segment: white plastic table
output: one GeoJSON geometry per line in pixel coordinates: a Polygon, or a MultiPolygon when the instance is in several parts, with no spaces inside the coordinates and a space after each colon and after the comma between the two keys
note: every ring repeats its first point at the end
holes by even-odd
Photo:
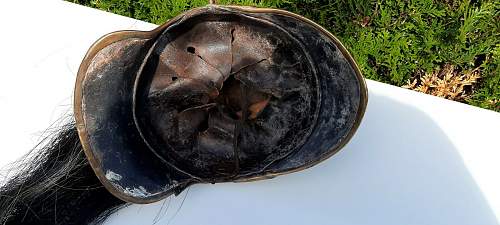
{"type": "MultiPolygon", "coordinates": [[[[369,90],[369,104],[362,124],[350,143],[339,153],[325,162],[304,171],[268,180],[250,183],[233,183],[210,185],[195,185],[178,196],[151,205],[132,205],[112,215],[105,224],[112,225],[145,225],[154,223],[164,225],[223,225],[227,224],[258,225],[374,225],[500,225],[500,114],[490,111],[426,95],[373,81],[367,81],[369,90]]],[[[64,114],[71,115],[72,93],[77,69],[87,49],[97,38],[111,31],[126,29],[150,30],[155,25],[65,2],[55,1],[5,1],[0,10],[0,63],[0,168],[20,157],[33,147],[48,128],[64,114]]]]}

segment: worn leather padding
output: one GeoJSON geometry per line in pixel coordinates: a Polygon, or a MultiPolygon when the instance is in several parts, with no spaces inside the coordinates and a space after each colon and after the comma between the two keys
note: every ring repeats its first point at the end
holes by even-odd
{"type": "MultiPolygon", "coordinates": [[[[241,11],[236,8],[211,6],[190,11],[179,17],[164,29],[163,33],[153,38],[129,38],[111,44],[103,48],[92,58],[83,75],[82,90],[82,104],[75,107],[82,115],[79,131],[86,152],[96,173],[108,190],[116,196],[127,201],[137,203],[146,203],[159,200],[175,192],[181,191],[191,183],[206,182],[244,181],[267,178],[309,167],[327,158],[340,149],[350,137],[360,120],[366,104],[366,88],[353,61],[342,46],[337,46],[338,42],[322,30],[312,24],[285,13],[262,13],[241,11]],[[164,39],[170,35],[169,29],[174,30],[175,26],[190,26],[203,21],[226,20],[230,17],[251,20],[260,20],[284,30],[297,42],[298,48],[307,50],[304,55],[308,60],[308,70],[315,80],[311,85],[311,90],[316,88],[318,93],[311,97],[318,103],[312,108],[314,118],[309,130],[303,135],[300,144],[296,144],[286,151],[283,158],[259,165],[252,162],[249,167],[234,174],[219,176],[210,179],[210,175],[194,176],[184,167],[189,160],[180,163],[168,160],[168,155],[160,152],[169,150],[163,145],[158,143],[151,134],[144,134],[144,119],[137,117],[145,115],[140,103],[146,87],[150,91],[159,90],[165,86],[152,87],[143,84],[137,75],[151,74],[155,72],[148,63],[156,61],[161,54],[154,54],[155,47],[159,46],[164,39]],[[257,169],[252,169],[253,164],[257,169]]],[[[222,74],[239,66],[229,66],[223,57],[218,57],[219,61],[215,69],[222,74]]],[[[216,78],[213,85],[217,85],[216,78]]]]}
{"type": "Polygon", "coordinates": [[[202,182],[219,182],[232,180],[265,172],[267,168],[300,148],[313,130],[320,100],[315,68],[303,45],[284,30],[265,20],[222,12],[216,14],[210,13],[210,19],[207,12],[189,18],[166,29],[156,42],[138,79],[136,98],[136,115],[140,130],[153,151],[166,162],[182,170],[202,182]],[[258,103],[265,105],[253,118],[248,118],[249,108],[258,103]],[[211,35],[215,38],[204,38],[211,35]]]}

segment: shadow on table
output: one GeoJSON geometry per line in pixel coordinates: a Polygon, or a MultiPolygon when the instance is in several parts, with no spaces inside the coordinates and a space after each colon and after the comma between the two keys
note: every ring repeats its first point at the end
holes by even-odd
{"type": "Polygon", "coordinates": [[[371,94],[369,106],[362,125],[355,137],[346,149],[340,154],[338,160],[330,162],[337,172],[344,173],[342,182],[354,182],[346,185],[351,189],[349,196],[342,199],[352,208],[343,212],[352,216],[361,217],[358,224],[436,224],[470,224],[499,225],[498,221],[480,189],[466,167],[459,153],[446,135],[432,119],[419,109],[407,104],[395,101],[387,97],[371,94]]]}
{"type": "MultiPolygon", "coordinates": [[[[358,131],[350,143],[340,152],[330,159],[310,169],[270,180],[249,183],[206,185],[207,184],[193,186],[179,212],[177,213],[185,194],[162,203],[171,206],[161,214],[159,224],[187,225],[192,224],[240,224],[244,225],[265,224],[303,224],[374,225],[499,225],[498,220],[465,165],[459,153],[446,135],[432,119],[417,108],[379,95],[371,94],[366,115],[358,131]]],[[[133,206],[123,210],[113,217],[108,224],[143,224],[153,220],[160,210],[162,202],[147,206],[133,206]]]]}

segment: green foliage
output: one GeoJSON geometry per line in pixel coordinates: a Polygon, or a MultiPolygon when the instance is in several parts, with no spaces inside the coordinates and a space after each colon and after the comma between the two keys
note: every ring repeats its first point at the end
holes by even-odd
{"type": "MultiPolygon", "coordinates": [[[[183,12],[192,8],[203,6],[208,4],[209,0],[131,0],[73,0],[72,2],[96,8],[121,15],[134,18],[156,24],[161,24],[173,17],[183,12]]],[[[245,0],[222,0],[217,3],[224,4],[232,4],[253,6],[266,7],[277,7],[278,1],[269,0],[267,1],[245,0]]]]}
{"type": "MultiPolygon", "coordinates": [[[[438,69],[445,64],[453,64],[459,69],[465,71],[480,67],[482,79],[475,87],[473,94],[468,103],[485,108],[500,111],[500,25],[500,2],[493,0],[376,0],[284,0],[218,0],[219,4],[232,4],[281,8],[306,16],[328,29],[337,36],[349,49],[360,66],[364,74],[368,78],[400,86],[420,74],[438,69]]],[[[150,22],[160,24],[180,13],[191,8],[206,5],[209,0],[74,0],[74,2],[150,22]]]]}
{"type": "Polygon", "coordinates": [[[484,74],[486,74],[483,79],[482,83],[481,88],[477,90],[474,96],[468,103],[481,107],[494,110],[500,112],[500,44],[497,44],[491,52],[490,58],[486,60],[484,68],[484,74]]]}

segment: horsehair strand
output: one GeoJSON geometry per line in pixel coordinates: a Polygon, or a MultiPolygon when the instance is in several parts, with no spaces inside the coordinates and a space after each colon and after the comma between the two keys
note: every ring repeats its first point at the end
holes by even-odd
{"type": "Polygon", "coordinates": [[[0,188],[0,225],[76,225],[101,224],[111,213],[127,204],[113,196],[104,188],[95,175],[84,154],[74,122],[72,121],[58,128],[56,134],[48,137],[41,142],[40,149],[31,152],[14,164],[15,172],[0,188]]]}

